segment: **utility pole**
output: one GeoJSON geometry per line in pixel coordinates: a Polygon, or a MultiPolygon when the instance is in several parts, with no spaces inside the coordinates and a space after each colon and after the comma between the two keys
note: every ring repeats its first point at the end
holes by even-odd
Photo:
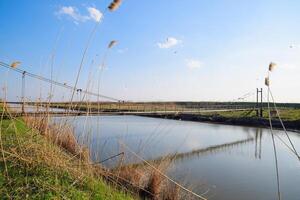
{"type": "Polygon", "coordinates": [[[260,88],[261,89],[257,88],[256,93],[256,113],[257,117],[262,117],[263,115],[263,90],[264,89],[260,88]],[[259,100],[259,98],[260,99],[260,103],[259,100]],[[260,98],[259,97],[260,94],[260,98]]]}
{"type": "Polygon", "coordinates": [[[22,92],[21,96],[22,94],[22,112],[24,115],[25,111],[25,77],[26,73],[27,72],[23,71],[22,76],[22,89],[21,94],[22,92]]]}

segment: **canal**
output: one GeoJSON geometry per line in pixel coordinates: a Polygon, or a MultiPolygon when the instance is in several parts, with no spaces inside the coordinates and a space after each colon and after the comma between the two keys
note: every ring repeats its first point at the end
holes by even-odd
{"type": "MultiPolygon", "coordinates": [[[[125,163],[136,163],[141,162],[128,149],[133,151],[145,159],[150,160],[159,159],[164,156],[178,154],[167,170],[168,175],[180,183],[191,189],[195,192],[213,200],[251,200],[255,199],[272,200],[277,199],[276,173],[271,135],[269,129],[203,123],[133,116],[83,116],[66,118],[59,117],[53,119],[57,122],[67,120],[73,126],[78,140],[83,144],[90,147],[92,159],[96,162],[125,151],[125,163]]],[[[300,162],[297,158],[284,144],[279,138],[288,143],[283,131],[275,131],[275,137],[278,154],[280,184],[282,199],[300,199],[299,187],[300,183],[300,162]]],[[[300,134],[292,132],[288,132],[297,150],[300,151],[300,134]]],[[[116,158],[102,163],[107,167],[115,167],[120,160],[116,158]]]]}

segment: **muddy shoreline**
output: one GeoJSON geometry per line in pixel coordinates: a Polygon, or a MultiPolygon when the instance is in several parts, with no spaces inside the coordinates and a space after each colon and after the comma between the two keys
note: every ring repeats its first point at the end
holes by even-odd
{"type": "MultiPolygon", "coordinates": [[[[173,114],[139,114],[138,116],[150,117],[155,118],[160,118],[186,121],[201,122],[219,124],[228,125],[247,126],[252,127],[267,128],[271,127],[269,125],[269,120],[264,118],[242,117],[238,118],[234,117],[226,117],[215,115],[211,115],[187,114],[180,114],[180,113],[175,115],[173,114]]],[[[300,133],[300,120],[295,120],[297,121],[283,121],[284,124],[287,130],[290,131],[300,133]]],[[[283,129],[279,120],[277,119],[272,119],[272,124],[274,129],[280,130],[284,130],[283,129]]]]}

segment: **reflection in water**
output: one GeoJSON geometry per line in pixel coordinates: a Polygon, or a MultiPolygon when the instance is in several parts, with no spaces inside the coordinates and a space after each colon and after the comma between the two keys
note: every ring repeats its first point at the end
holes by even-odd
{"type": "Polygon", "coordinates": [[[262,129],[256,129],[255,138],[255,158],[257,158],[261,159],[261,151],[262,147],[261,149],[262,134],[262,129]]]}
{"type": "MultiPolygon", "coordinates": [[[[103,160],[124,151],[124,163],[139,163],[138,159],[133,159],[131,154],[119,145],[120,141],[143,158],[149,160],[159,160],[165,155],[174,158],[172,164],[167,173],[174,179],[184,185],[189,186],[196,192],[200,194],[206,191],[204,185],[209,189],[208,195],[210,200],[245,200],[262,199],[271,200],[276,199],[276,176],[274,168],[274,161],[273,150],[270,133],[268,129],[211,124],[131,116],[97,116],[88,118],[78,117],[70,122],[74,125],[78,138],[84,138],[89,137],[88,144],[91,150],[91,157],[95,162],[103,160]]],[[[281,176],[282,199],[298,199],[300,192],[296,186],[300,185],[300,166],[299,162],[280,141],[276,139],[278,151],[279,172],[281,176]]],[[[297,150],[300,151],[300,134],[290,133],[289,134],[297,150]]],[[[107,167],[114,167],[120,159],[116,158],[102,163],[107,167]]],[[[284,132],[275,130],[274,133],[288,143],[284,136],[284,132]]]]}
{"type": "MultiPolygon", "coordinates": [[[[188,152],[179,153],[175,153],[170,155],[164,156],[151,160],[151,162],[160,162],[165,159],[170,159],[173,161],[179,160],[183,161],[185,159],[193,159],[194,155],[196,157],[198,157],[205,154],[214,154],[219,152],[223,152],[237,146],[241,146],[247,143],[252,142],[253,142],[254,138],[247,138],[247,139],[235,141],[233,142],[210,146],[205,148],[196,149],[188,152]]],[[[256,154],[255,157],[256,159],[256,154]]]]}

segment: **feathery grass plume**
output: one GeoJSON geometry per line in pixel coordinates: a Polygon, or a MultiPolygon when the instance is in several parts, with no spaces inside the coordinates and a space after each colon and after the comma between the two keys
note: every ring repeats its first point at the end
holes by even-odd
{"type": "Polygon", "coordinates": [[[14,62],[10,65],[10,67],[15,68],[17,68],[19,64],[20,66],[21,62],[17,61],[16,61],[14,62]]]}
{"type": "Polygon", "coordinates": [[[276,66],[276,64],[272,62],[269,64],[269,71],[273,71],[273,70],[276,66]]]}
{"type": "Polygon", "coordinates": [[[270,83],[269,78],[270,77],[266,77],[265,80],[265,85],[268,86],[269,86],[270,83]]]}
{"type": "Polygon", "coordinates": [[[116,40],[112,40],[109,44],[108,47],[109,49],[116,45],[117,43],[117,41],[116,40]]]}
{"type": "Polygon", "coordinates": [[[111,2],[111,3],[108,7],[108,8],[110,11],[114,11],[117,10],[120,5],[122,1],[120,0],[113,0],[113,2],[111,2]]]}

